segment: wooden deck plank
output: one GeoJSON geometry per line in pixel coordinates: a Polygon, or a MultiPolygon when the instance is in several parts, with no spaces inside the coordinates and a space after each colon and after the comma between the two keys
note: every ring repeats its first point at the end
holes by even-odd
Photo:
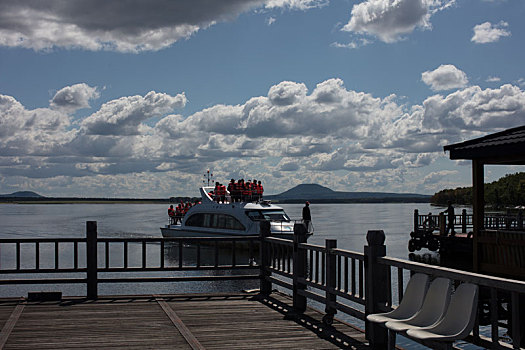
{"type": "MultiPolygon", "coordinates": [[[[191,347],[154,297],[116,297],[89,301],[71,298],[60,302],[31,302],[27,304],[5,344],[5,349],[75,349],[96,348],[115,349],[119,348],[134,349],[191,349],[191,347]]],[[[162,296],[162,300],[180,320],[180,322],[202,347],[208,349],[304,349],[308,348],[323,349],[334,349],[341,348],[364,349],[364,335],[359,331],[345,324],[333,322],[339,332],[333,333],[319,321],[323,315],[310,311],[305,315],[295,319],[287,317],[289,299],[275,292],[270,299],[258,298],[248,294],[232,296],[162,296]],[[330,337],[337,340],[330,342],[325,339],[330,337]]],[[[0,303],[0,315],[9,308],[0,303]]]]}

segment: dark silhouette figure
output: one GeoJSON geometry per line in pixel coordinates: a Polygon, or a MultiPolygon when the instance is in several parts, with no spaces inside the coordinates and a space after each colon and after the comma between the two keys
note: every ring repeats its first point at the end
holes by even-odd
{"type": "Polygon", "coordinates": [[[454,221],[455,217],[454,208],[451,201],[448,201],[447,204],[448,204],[448,208],[442,213],[447,213],[448,222],[447,225],[445,232],[445,233],[447,236],[450,230],[453,237],[455,234],[454,225],[454,221]]]}
{"type": "Polygon", "coordinates": [[[311,215],[309,205],[310,204],[308,201],[305,203],[305,207],[303,207],[302,214],[302,216],[303,222],[308,232],[311,220],[311,215]]]}

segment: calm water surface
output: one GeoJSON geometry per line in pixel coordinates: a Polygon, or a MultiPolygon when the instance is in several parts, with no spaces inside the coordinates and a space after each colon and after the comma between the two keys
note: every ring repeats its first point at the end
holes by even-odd
{"type": "MultiPolygon", "coordinates": [[[[86,221],[98,221],[98,237],[161,237],[160,227],[167,223],[167,205],[161,204],[48,204],[44,205],[0,204],[0,238],[27,238],[84,237],[86,221]]],[[[436,213],[445,209],[427,204],[311,204],[311,210],[315,232],[309,240],[312,244],[325,245],[325,239],[337,239],[338,248],[361,252],[366,242],[366,234],[368,230],[384,230],[386,237],[387,255],[399,258],[408,259],[407,243],[412,227],[414,209],[418,208],[420,213],[436,213]]],[[[258,287],[258,283],[242,281],[237,282],[225,281],[224,282],[186,283],[169,283],[105,284],[99,285],[99,294],[154,294],[192,292],[236,291],[258,287]]],[[[1,286],[0,297],[14,297],[27,295],[27,291],[42,290],[60,290],[66,295],[84,295],[85,285],[55,286],[51,285],[35,286],[24,286],[1,286]]],[[[283,204],[282,206],[291,218],[300,220],[303,204],[283,204]]],[[[12,252],[1,251],[0,256],[0,264],[4,266],[14,264],[12,252]]],[[[420,348],[422,347],[399,336],[397,344],[409,348],[420,348]]],[[[140,263],[141,251],[130,249],[130,266],[134,260],[140,263]]],[[[148,246],[154,256],[157,248],[148,246]]],[[[45,245],[41,244],[41,250],[45,250],[45,245]]],[[[72,248],[64,247],[60,250],[68,250],[72,248]]],[[[29,267],[35,262],[29,261],[29,267]]],[[[213,273],[218,274],[225,273],[218,271],[213,273]]],[[[18,278],[14,274],[9,278],[18,278]]],[[[166,259],[170,259],[168,251],[166,259]]],[[[458,207],[458,213],[463,209],[458,207]]]]}

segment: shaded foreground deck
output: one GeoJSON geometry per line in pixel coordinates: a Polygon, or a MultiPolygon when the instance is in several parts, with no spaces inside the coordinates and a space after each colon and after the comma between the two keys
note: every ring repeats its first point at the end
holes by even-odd
{"type": "Polygon", "coordinates": [[[65,298],[61,301],[33,302],[11,299],[0,300],[0,349],[80,349],[84,348],[171,349],[334,349],[340,348],[361,349],[368,348],[363,331],[335,320],[332,328],[321,323],[322,314],[312,309],[296,318],[290,317],[291,299],[283,294],[274,292],[268,297],[251,294],[132,296],[104,297],[97,300],[88,300],[84,298],[65,298]]]}

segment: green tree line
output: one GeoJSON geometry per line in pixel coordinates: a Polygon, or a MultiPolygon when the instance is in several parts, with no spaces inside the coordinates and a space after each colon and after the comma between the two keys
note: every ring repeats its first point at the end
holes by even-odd
{"type": "MultiPolygon", "coordinates": [[[[508,174],[496,181],[484,185],[485,199],[485,204],[498,208],[509,206],[525,205],[525,171],[513,174],[508,174]]],[[[455,204],[466,205],[472,204],[472,187],[461,187],[454,189],[448,189],[442,190],[434,194],[431,199],[431,203],[443,205],[450,201],[455,204]]]]}

